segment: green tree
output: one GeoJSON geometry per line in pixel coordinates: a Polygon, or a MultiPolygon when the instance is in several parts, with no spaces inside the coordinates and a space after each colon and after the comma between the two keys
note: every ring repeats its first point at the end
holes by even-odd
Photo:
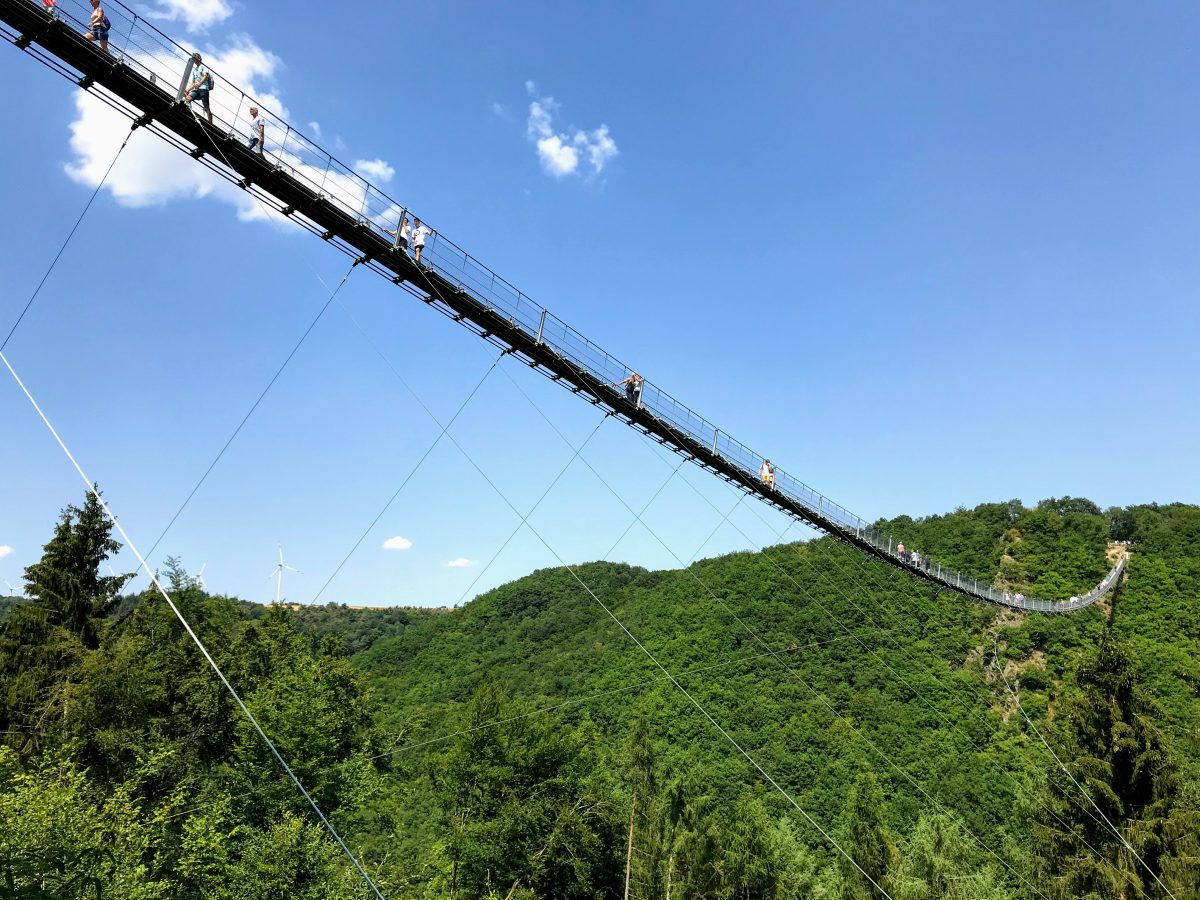
{"type": "Polygon", "coordinates": [[[864,900],[884,897],[882,891],[871,883],[883,887],[889,870],[895,859],[896,849],[883,818],[885,808],[884,795],[872,771],[861,772],[850,792],[844,818],[842,846],[857,867],[843,857],[841,863],[847,900],[864,900]]]}
{"type": "Polygon", "coordinates": [[[0,862],[0,896],[32,900],[36,898],[127,898],[131,900],[158,900],[172,897],[169,883],[152,877],[144,861],[152,851],[151,830],[128,792],[121,789],[106,797],[87,780],[86,775],[65,759],[48,758],[43,765],[25,772],[12,749],[0,746],[0,862]]]}
{"type": "Polygon", "coordinates": [[[1143,895],[1162,868],[1162,854],[1178,772],[1155,722],[1159,712],[1142,687],[1138,670],[1120,642],[1108,630],[1077,672],[1080,694],[1067,707],[1058,753],[1081,788],[1066,785],[1067,795],[1054,800],[1054,816],[1042,819],[1042,830],[1060,893],[1067,897],[1125,898],[1143,895]]]}
{"type": "Polygon", "coordinates": [[[111,536],[112,527],[95,494],[89,492],[82,507],[68,506],[62,513],[51,540],[45,545],[41,560],[25,568],[26,594],[31,600],[13,607],[0,634],[0,731],[8,743],[29,754],[41,746],[45,733],[65,716],[72,701],[79,667],[98,647],[105,620],[129,576],[100,576],[100,565],[121,547],[111,536]]]}
{"type": "Polygon", "coordinates": [[[572,900],[596,897],[615,882],[616,849],[622,832],[608,803],[609,792],[592,779],[597,767],[593,749],[579,734],[508,715],[501,693],[494,683],[485,679],[470,702],[459,740],[433,774],[442,799],[444,834],[442,853],[449,865],[448,890],[454,897],[474,897],[526,887],[541,897],[572,900]]]}
{"type": "Polygon", "coordinates": [[[889,892],[894,900],[1005,900],[1009,895],[995,869],[980,862],[978,851],[956,822],[944,814],[939,813],[921,818],[904,844],[897,863],[888,876],[889,892]]]}

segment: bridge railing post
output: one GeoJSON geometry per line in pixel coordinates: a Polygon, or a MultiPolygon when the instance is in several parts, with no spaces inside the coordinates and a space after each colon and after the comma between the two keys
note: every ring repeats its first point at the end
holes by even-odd
{"type": "Polygon", "coordinates": [[[194,59],[189,54],[185,67],[181,82],[180,83],[176,98],[177,103],[182,102],[183,97],[187,87],[190,83],[191,76],[194,66],[194,59]]]}
{"type": "MultiPolygon", "coordinates": [[[[234,121],[231,125],[230,133],[231,137],[235,134],[239,123],[241,120],[242,108],[246,99],[245,92],[239,91],[240,98],[238,106],[234,117],[234,121]]],[[[263,152],[265,148],[260,147],[258,151],[263,152]]],[[[257,137],[256,133],[253,137],[257,137]]]]}

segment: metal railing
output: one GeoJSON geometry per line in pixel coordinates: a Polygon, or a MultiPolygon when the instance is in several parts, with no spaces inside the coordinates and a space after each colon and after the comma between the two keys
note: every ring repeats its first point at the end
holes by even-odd
{"type": "MultiPolygon", "coordinates": [[[[387,240],[409,210],[297,130],[265,101],[224,80],[220,71],[209,67],[216,80],[207,111],[196,101],[191,104],[194,114],[203,120],[211,113],[212,128],[248,144],[254,136],[249,109],[254,106],[267,125],[263,159],[387,240]]],[[[633,368],[618,360],[460,248],[437,229],[424,246],[421,264],[593,379],[613,386],[608,403],[616,408],[627,401],[617,385],[633,373],[633,368]]],[[[1031,599],[976,581],[925,558],[917,565],[910,554],[900,555],[899,542],[783,470],[775,468],[773,487],[765,493],[779,496],[785,509],[797,508],[813,515],[809,523],[862,547],[867,545],[915,574],[982,600],[1028,610],[1052,612],[1075,610],[1095,602],[1115,586],[1125,563],[1124,555],[1100,583],[1086,594],[1063,601],[1031,599]]],[[[185,87],[191,54],[140,15],[117,0],[102,3],[111,21],[108,52],[115,63],[129,67],[161,90],[165,104],[175,100],[185,87]]],[[[757,480],[765,458],[726,434],[648,379],[641,390],[639,408],[751,480],[757,480]]],[[[89,31],[90,5],[82,0],[61,0],[56,17],[82,34],[89,31]]]]}

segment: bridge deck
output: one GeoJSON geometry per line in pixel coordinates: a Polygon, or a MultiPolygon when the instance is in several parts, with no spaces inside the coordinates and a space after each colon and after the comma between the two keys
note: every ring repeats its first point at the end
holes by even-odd
{"type": "Polygon", "coordinates": [[[1123,555],[1101,583],[1081,597],[1058,601],[1013,596],[927,560],[919,565],[897,553],[897,542],[779,468],[772,488],[758,477],[762,458],[647,380],[637,403],[613,386],[633,371],[440,235],[431,236],[420,267],[389,237],[405,208],[237,88],[221,80],[213,94],[214,124],[175,99],[190,54],[117,0],[104,3],[112,22],[110,56],[82,37],[87,10],[78,0],[60,0],[58,18],[50,19],[32,0],[0,0],[0,20],[13,30],[3,36],[203,164],[445,314],[643,432],[787,514],[927,582],[984,601],[1032,611],[1066,612],[1092,605],[1115,587],[1126,560],[1123,555]],[[247,148],[243,113],[254,102],[268,121],[268,150],[264,155],[247,148]]]}

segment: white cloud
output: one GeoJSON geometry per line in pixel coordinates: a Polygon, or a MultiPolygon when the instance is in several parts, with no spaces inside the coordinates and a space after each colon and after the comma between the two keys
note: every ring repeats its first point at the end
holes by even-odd
{"type": "Polygon", "coordinates": [[[384,541],[382,545],[383,549],[392,550],[409,550],[413,545],[412,541],[402,536],[394,536],[384,541]]]}
{"type": "Polygon", "coordinates": [[[386,183],[392,180],[395,174],[395,168],[385,161],[379,158],[372,160],[359,160],[354,163],[354,170],[377,183],[386,183]]]}
{"type": "Polygon", "coordinates": [[[184,20],[188,32],[194,32],[223,21],[232,15],[233,9],[223,0],[158,0],[157,7],[150,9],[150,15],[168,21],[184,20]]]}
{"type": "Polygon", "coordinates": [[[535,82],[531,80],[525,80],[525,86],[526,92],[530,95],[536,95],[538,91],[537,86],[535,82]]]}
{"type": "Polygon", "coordinates": [[[572,146],[564,144],[561,137],[557,135],[552,135],[537,141],[538,154],[543,167],[547,172],[555,177],[561,177],[571,174],[577,169],[579,159],[577,150],[572,146]]]}
{"type": "Polygon", "coordinates": [[[4,558],[12,555],[15,551],[11,546],[7,545],[0,545],[0,558],[4,558]]]}
{"type": "Polygon", "coordinates": [[[511,121],[511,117],[507,108],[502,104],[498,102],[493,102],[491,105],[491,110],[494,115],[506,121],[511,121]]]}
{"type": "MultiPolygon", "coordinates": [[[[205,60],[218,79],[211,101],[215,118],[249,133],[248,103],[232,87],[235,83],[252,96],[266,119],[267,153],[302,179],[323,187],[323,193],[354,211],[363,210],[367,184],[360,176],[344,171],[325,173],[326,157],[311,144],[287,132],[282,120],[289,114],[281,100],[271,89],[283,62],[246,35],[234,35],[225,49],[205,51],[205,60]]],[[[296,228],[293,222],[266,209],[256,198],[191,160],[144,129],[138,129],[105,185],[119,203],[132,207],[159,205],[178,199],[214,198],[233,206],[242,221],[270,221],[285,229],[296,228]]],[[[69,177],[92,188],[103,176],[115,151],[129,131],[129,121],[90,92],[76,93],[77,119],[72,123],[70,144],[75,158],[65,167],[69,177]]],[[[174,64],[146,56],[135,59],[170,89],[181,77],[174,64]]],[[[384,160],[365,161],[378,175],[392,170],[384,160]]],[[[364,213],[373,220],[386,211],[369,206],[364,213]]],[[[371,194],[373,205],[380,198],[371,194]]]]}
{"type": "MultiPolygon", "coordinates": [[[[576,129],[572,133],[556,131],[553,120],[560,107],[553,97],[541,97],[530,102],[526,136],[535,143],[539,160],[545,172],[555,178],[561,178],[578,172],[582,161],[590,168],[590,176],[599,175],[611,159],[618,155],[619,149],[607,126],[603,124],[591,131],[576,129]]],[[[526,88],[531,94],[537,89],[533,82],[526,82],[526,88]]]]}
{"type": "Polygon", "coordinates": [[[475,565],[475,561],[462,557],[460,557],[442,564],[446,567],[455,568],[467,568],[475,565]]]}

